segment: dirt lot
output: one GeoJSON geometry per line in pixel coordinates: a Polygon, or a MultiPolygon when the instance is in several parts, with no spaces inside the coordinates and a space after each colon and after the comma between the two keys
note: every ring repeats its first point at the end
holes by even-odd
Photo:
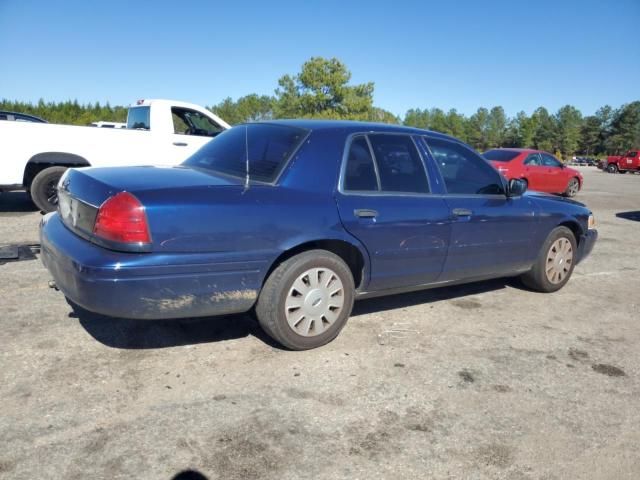
{"type": "MultiPolygon", "coordinates": [[[[74,314],[61,293],[47,288],[48,274],[37,259],[1,265],[0,478],[141,478],[168,479],[189,468],[212,479],[384,478],[633,479],[640,478],[640,175],[608,175],[591,168],[583,168],[587,186],[577,199],[586,202],[596,215],[601,237],[591,257],[577,268],[571,281],[560,293],[545,295],[522,290],[516,281],[496,281],[359,302],[345,330],[334,343],[318,350],[294,354],[272,346],[248,316],[164,322],[143,322],[74,314]]],[[[0,243],[36,243],[39,214],[31,209],[22,193],[0,195],[0,243]]]]}

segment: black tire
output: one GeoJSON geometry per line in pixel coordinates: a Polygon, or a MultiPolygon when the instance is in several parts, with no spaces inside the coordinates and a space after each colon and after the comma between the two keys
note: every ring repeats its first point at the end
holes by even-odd
{"type": "Polygon", "coordinates": [[[580,188],[580,183],[578,177],[574,177],[569,180],[569,181],[566,189],[564,193],[565,196],[570,198],[573,197],[579,192],[580,188]]]}
{"type": "Polygon", "coordinates": [[[58,205],[57,190],[57,185],[63,173],[66,171],[67,167],[57,166],[53,166],[45,169],[38,173],[33,180],[30,187],[30,191],[33,203],[44,213],[48,213],[56,210],[58,205]]]}
{"type": "Polygon", "coordinates": [[[323,250],[311,250],[297,255],[281,263],[268,277],[259,296],[255,309],[258,320],[264,331],[271,337],[286,348],[293,350],[305,350],[319,347],[332,341],[340,332],[346,323],[353,307],[355,286],[352,274],[349,268],[341,258],[330,252],[323,250]],[[323,333],[313,336],[304,336],[296,333],[287,321],[285,310],[285,304],[295,281],[308,270],[317,268],[327,268],[337,276],[342,283],[343,299],[343,305],[335,321],[326,328],[323,333]]]}
{"type": "Polygon", "coordinates": [[[577,258],[577,243],[573,233],[569,228],[562,226],[554,228],[545,241],[531,270],[521,276],[522,282],[528,287],[536,291],[548,293],[556,291],[562,288],[568,281],[575,267],[575,262],[577,258]],[[551,249],[555,242],[562,238],[566,239],[571,243],[572,259],[568,272],[562,277],[561,281],[555,283],[550,281],[546,273],[547,261],[551,249]]]}
{"type": "Polygon", "coordinates": [[[608,173],[616,173],[618,172],[618,168],[617,165],[613,164],[608,164],[610,165],[607,165],[606,169],[608,173]]]}

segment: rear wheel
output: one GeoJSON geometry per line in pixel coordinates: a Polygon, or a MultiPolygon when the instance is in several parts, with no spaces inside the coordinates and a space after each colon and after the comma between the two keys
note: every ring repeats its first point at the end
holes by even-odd
{"type": "Polygon", "coordinates": [[[530,288],[542,292],[553,292],[558,290],[564,286],[568,281],[572,273],[575,266],[577,247],[576,239],[572,231],[566,227],[561,226],[554,229],[547,238],[531,270],[521,277],[524,284],[530,288]]]}
{"type": "Polygon", "coordinates": [[[287,348],[294,350],[304,350],[319,347],[333,340],[345,325],[352,309],[354,298],[354,281],[350,269],[339,256],[324,250],[312,250],[295,256],[282,263],[270,274],[260,294],[255,310],[259,323],[268,335],[287,348]]]}
{"type": "Polygon", "coordinates": [[[618,168],[617,165],[613,164],[609,164],[606,169],[610,173],[616,173],[618,172],[618,168]]]}
{"type": "Polygon", "coordinates": [[[566,190],[565,191],[565,195],[568,197],[573,197],[579,192],[580,188],[580,184],[578,178],[574,177],[569,182],[566,190]]]}
{"type": "Polygon", "coordinates": [[[44,169],[36,175],[32,182],[29,190],[33,201],[38,208],[45,213],[51,212],[57,210],[58,202],[57,185],[63,173],[66,171],[67,167],[55,166],[44,169]]]}

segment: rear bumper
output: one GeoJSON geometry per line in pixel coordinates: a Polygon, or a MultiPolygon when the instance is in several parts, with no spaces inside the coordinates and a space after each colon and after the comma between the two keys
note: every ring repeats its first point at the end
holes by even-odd
{"type": "Polygon", "coordinates": [[[593,249],[598,237],[598,232],[594,229],[588,230],[586,234],[581,235],[578,248],[578,255],[577,264],[583,260],[590,254],[593,249]]]}
{"type": "Polygon", "coordinates": [[[255,303],[267,265],[267,261],[242,261],[226,259],[220,254],[189,254],[181,253],[167,254],[114,252],[95,245],[79,237],[64,226],[57,214],[49,214],[43,218],[40,229],[42,261],[53,277],[59,289],[73,302],[90,311],[113,317],[144,319],[160,319],[211,316],[248,311],[255,303]]]}

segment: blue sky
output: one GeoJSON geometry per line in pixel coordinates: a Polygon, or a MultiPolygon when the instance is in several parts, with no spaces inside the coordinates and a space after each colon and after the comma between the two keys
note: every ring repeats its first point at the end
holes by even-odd
{"type": "Polygon", "coordinates": [[[0,97],[26,101],[71,99],[127,104],[139,98],[172,98],[211,106],[228,96],[235,98],[249,93],[272,94],[281,75],[298,72],[301,64],[311,56],[338,57],[352,71],[352,82],[375,82],[375,104],[402,116],[409,107],[454,109],[469,115],[481,106],[502,105],[510,116],[521,110],[529,113],[542,104],[554,112],[564,104],[573,104],[588,115],[604,104],[617,106],[640,98],[640,1],[538,0],[534,2],[506,1],[319,1],[126,1],[120,0],[92,1],[0,0],[0,97]]]}

